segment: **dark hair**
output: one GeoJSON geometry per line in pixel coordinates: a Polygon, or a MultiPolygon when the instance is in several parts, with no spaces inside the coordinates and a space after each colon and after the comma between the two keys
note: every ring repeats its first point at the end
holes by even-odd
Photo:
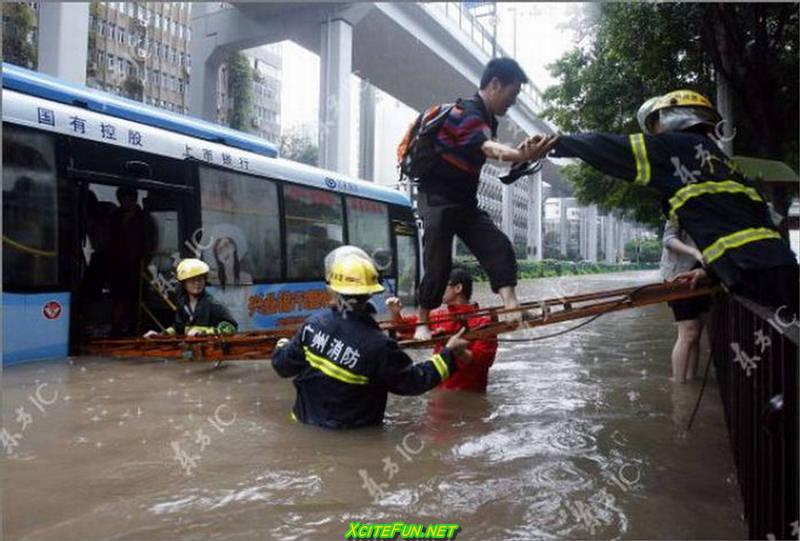
{"type": "Polygon", "coordinates": [[[510,58],[495,58],[489,62],[483,72],[480,83],[480,89],[485,89],[490,83],[496,77],[503,86],[516,83],[524,84],[528,82],[528,77],[516,61],[510,58]]]}
{"type": "Polygon", "coordinates": [[[227,278],[224,263],[217,257],[219,245],[225,238],[234,246],[234,264],[233,268],[234,276],[234,284],[238,285],[240,281],[240,263],[238,253],[238,248],[234,240],[229,237],[218,237],[213,244],[213,256],[217,265],[218,277],[222,291],[226,288],[227,282],[227,278]]]}
{"type": "Polygon", "coordinates": [[[455,266],[451,271],[449,278],[449,284],[454,286],[459,284],[462,285],[462,293],[468,300],[471,298],[473,287],[472,277],[465,267],[455,266]]]}

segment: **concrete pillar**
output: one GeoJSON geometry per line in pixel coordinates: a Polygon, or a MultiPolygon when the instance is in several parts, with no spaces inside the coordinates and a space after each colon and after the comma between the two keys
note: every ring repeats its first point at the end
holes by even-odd
{"type": "Polygon", "coordinates": [[[45,73],[73,83],[85,84],[87,59],[89,20],[89,3],[85,2],[74,3],[48,2],[39,2],[38,36],[38,70],[45,73]]]}
{"type": "Polygon", "coordinates": [[[190,44],[190,49],[192,60],[189,90],[189,111],[191,116],[216,123],[218,119],[217,110],[218,93],[217,89],[219,74],[223,59],[222,53],[217,47],[217,32],[213,30],[209,33],[206,27],[207,20],[205,16],[211,5],[203,2],[192,5],[192,22],[193,38],[190,44]]]}
{"type": "Polygon", "coordinates": [[[502,230],[513,243],[514,238],[513,217],[513,189],[511,185],[502,185],[502,230]]]}
{"type": "Polygon", "coordinates": [[[352,69],[352,26],[342,19],[333,19],[323,23],[321,29],[319,133],[320,166],[344,174],[350,174],[350,147],[351,143],[350,130],[350,77],[352,69]]]}
{"type": "Polygon", "coordinates": [[[567,202],[565,197],[561,197],[559,200],[559,214],[560,218],[559,223],[559,239],[560,247],[559,251],[562,257],[566,257],[567,253],[567,234],[568,230],[567,211],[567,202]]]}
{"type": "Polygon", "coordinates": [[[605,244],[604,249],[606,262],[611,263],[616,262],[616,249],[614,245],[615,238],[614,229],[615,220],[612,214],[609,214],[605,220],[605,227],[604,236],[605,244]]]}
{"type": "Polygon", "coordinates": [[[371,84],[362,79],[360,93],[360,120],[359,153],[359,177],[366,180],[375,181],[375,133],[376,111],[376,94],[375,89],[371,84]]]}
{"type": "Polygon", "coordinates": [[[541,172],[537,172],[528,182],[529,196],[529,200],[528,211],[529,215],[528,222],[528,259],[539,261],[543,259],[542,229],[542,179],[541,172]]]}
{"type": "Polygon", "coordinates": [[[588,230],[587,209],[583,207],[579,209],[579,252],[580,258],[584,260],[587,259],[588,249],[588,230]]]}
{"type": "Polygon", "coordinates": [[[597,206],[593,205],[587,208],[587,216],[588,234],[587,243],[588,247],[587,254],[587,259],[590,261],[597,261],[598,234],[597,213],[597,206]]]}

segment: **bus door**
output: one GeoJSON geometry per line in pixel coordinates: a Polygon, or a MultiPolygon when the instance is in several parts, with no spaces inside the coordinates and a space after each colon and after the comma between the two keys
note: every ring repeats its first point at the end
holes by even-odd
{"type": "Polygon", "coordinates": [[[392,230],[394,238],[397,267],[397,295],[407,307],[415,304],[418,282],[418,241],[416,224],[408,219],[394,219],[392,223],[392,230]]]}
{"type": "Polygon", "coordinates": [[[83,344],[90,338],[139,336],[150,329],[162,330],[172,324],[174,317],[176,283],[173,270],[180,255],[186,225],[185,210],[193,189],[186,186],[177,186],[146,179],[72,169],[68,175],[78,183],[78,229],[74,276],[73,344],[83,344]]]}

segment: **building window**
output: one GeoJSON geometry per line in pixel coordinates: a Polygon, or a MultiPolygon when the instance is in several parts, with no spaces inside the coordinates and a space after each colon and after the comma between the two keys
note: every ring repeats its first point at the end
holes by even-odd
{"type": "Polygon", "coordinates": [[[119,28],[118,35],[118,42],[124,44],[126,40],[126,32],[123,28],[119,28]]]}
{"type": "Polygon", "coordinates": [[[250,177],[233,172],[201,167],[199,171],[201,191],[201,204],[203,235],[201,246],[209,246],[202,256],[212,269],[209,275],[210,283],[224,288],[233,285],[280,279],[281,269],[280,234],[280,223],[276,183],[263,179],[250,177]]]}
{"type": "Polygon", "coordinates": [[[343,243],[343,213],[340,196],[335,193],[293,185],[286,185],[284,189],[285,208],[288,279],[324,279],[323,261],[326,254],[343,243]]]}
{"type": "Polygon", "coordinates": [[[3,289],[23,289],[54,286],[58,283],[58,216],[57,179],[53,136],[44,133],[28,131],[7,125],[3,134],[3,161],[2,168],[3,200],[3,289]]]}
{"type": "Polygon", "coordinates": [[[114,72],[115,68],[115,59],[114,55],[110,54],[108,54],[107,59],[107,66],[109,71],[114,72]]]}

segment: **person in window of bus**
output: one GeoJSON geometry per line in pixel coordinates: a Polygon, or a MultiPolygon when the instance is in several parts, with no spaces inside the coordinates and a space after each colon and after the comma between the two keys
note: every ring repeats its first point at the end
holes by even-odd
{"type": "Polygon", "coordinates": [[[229,285],[248,285],[253,283],[252,275],[241,268],[241,263],[248,249],[247,243],[243,233],[239,228],[230,224],[219,224],[212,231],[212,252],[216,267],[216,278],[222,291],[229,285]]]}
{"type": "MultiPolygon", "coordinates": [[[[430,315],[431,329],[434,333],[453,334],[464,324],[457,317],[466,318],[467,329],[476,329],[491,323],[491,318],[485,315],[469,316],[480,308],[478,304],[471,301],[473,282],[469,272],[462,267],[453,267],[443,297],[444,306],[432,311],[430,315]]],[[[457,356],[458,372],[438,386],[443,389],[485,392],[488,384],[488,372],[494,361],[497,349],[497,340],[470,340],[468,347],[457,356]]],[[[413,337],[413,327],[419,320],[414,316],[402,317],[402,303],[398,297],[392,297],[386,300],[393,322],[409,324],[408,328],[401,331],[401,336],[413,337]]],[[[442,346],[438,346],[433,352],[437,352],[442,346]]]]}
{"type": "Polygon", "coordinates": [[[427,361],[415,364],[407,354],[400,350],[396,342],[382,331],[369,312],[368,301],[372,295],[382,292],[383,288],[378,282],[378,272],[371,260],[353,253],[343,255],[332,263],[328,288],[336,298],[336,306],[318,311],[305,322],[291,340],[284,338],[279,341],[272,357],[272,366],[281,378],[293,377],[297,393],[292,415],[301,422],[328,428],[353,428],[381,424],[384,417],[388,394],[419,395],[433,388],[458,370],[454,356],[468,344],[461,337],[463,330],[449,338],[444,348],[427,361]]]}
{"type": "Polygon", "coordinates": [[[119,187],[116,193],[119,206],[113,213],[111,219],[111,235],[109,253],[109,280],[111,288],[112,308],[112,334],[117,335],[126,335],[132,333],[132,319],[138,297],[142,269],[146,268],[152,258],[157,242],[157,227],[151,215],[140,207],[137,202],[137,189],[129,187],[119,187]]]}
{"type": "MultiPolygon", "coordinates": [[[[509,58],[498,58],[490,61],[481,77],[480,88],[474,96],[460,100],[438,132],[436,145],[441,157],[430,174],[419,181],[418,209],[424,225],[423,246],[424,274],[419,289],[418,318],[424,322],[428,321],[431,310],[440,306],[451,270],[453,237],[458,236],[476,257],[489,277],[492,290],[500,295],[506,308],[519,307],[515,291],[517,280],[517,262],[511,241],[495,225],[489,215],[478,207],[477,194],[481,170],[487,159],[514,162],[532,159],[532,153],[549,142],[530,139],[515,149],[494,141],[498,125],[497,117],[504,116],[516,100],[522,85],[529,80],[516,61],[509,58]]],[[[422,340],[431,336],[428,325],[419,325],[414,336],[422,340]]],[[[512,317],[522,318],[522,312],[515,312],[512,317]]]]}
{"type": "Polygon", "coordinates": [[[174,324],[161,333],[151,330],[144,334],[145,338],[180,335],[196,336],[214,334],[231,334],[237,331],[238,325],[236,321],[225,306],[215,300],[205,289],[209,266],[199,259],[188,258],[182,260],[177,267],[177,277],[180,282],[177,298],[177,307],[174,324]]]}
{"type": "Polygon", "coordinates": [[[560,136],[536,154],[540,158],[552,145],[555,157],[578,157],[603,173],[653,188],[661,193],[669,215],[676,218],[698,246],[706,262],[704,266],[678,275],[677,280],[690,280],[693,286],[699,278],[709,277],[720,282],[729,290],[770,308],[785,308],[783,317],[792,318],[786,311],[797,314],[799,291],[798,265],[793,254],[772,221],[767,205],[752,180],[744,176],[737,164],[722,151],[714,138],[722,117],[705,96],[690,90],[678,90],[645,101],[636,116],[644,133],[629,135],[593,133],[560,136]]]}

